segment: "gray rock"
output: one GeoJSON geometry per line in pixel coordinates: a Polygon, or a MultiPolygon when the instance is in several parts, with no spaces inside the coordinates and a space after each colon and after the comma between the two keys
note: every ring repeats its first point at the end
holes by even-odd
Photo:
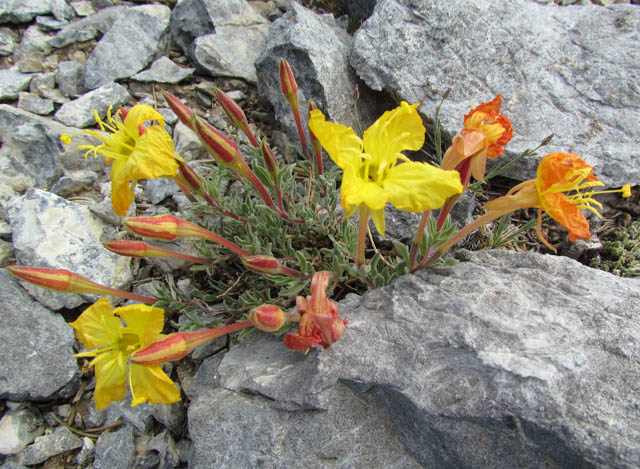
{"type": "Polygon", "coordinates": [[[15,61],[20,61],[24,59],[38,59],[42,60],[53,50],[49,42],[53,36],[42,31],[35,24],[26,29],[22,35],[22,38],[18,46],[14,52],[14,57],[15,61]]]}
{"type": "Polygon", "coordinates": [[[17,24],[30,22],[35,16],[49,13],[50,9],[49,0],[0,0],[0,23],[12,23],[17,24]]]}
{"type": "MultiPolygon", "coordinates": [[[[13,244],[0,238],[0,265],[8,265],[10,259],[14,257],[14,253],[13,244]]],[[[2,231],[0,228],[0,236],[2,236],[2,231]]],[[[5,223],[7,222],[2,222],[5,223]]]]}
{"type": "Polygon", "coordinates": [[[56,20],[61,21],[68,21],[76,17],[76,15],[71,5],[65,0],[50,0],[49,2],[52,13],[56,20]]]}
{"type": "Polygon", "coordinates": [[[206,150],[195,133],[188,127],[180,122],[178,122],[174,128],[173,135],[175,146],[175,151],[187,161],[197,160],[203,158],[208,154],[206,150]]]}
{"type": "MultiPolygon", "coordinates": [[[[53,194],[35,189],[31,189],[24,196],[11,198],[8,209],[13,235],[13,241],[17,260],[20,265],[25,265],[64,269],[74,272],[102,285],[119,288],[131,281],[130,259],[113,254],[102,246],[101,238],[106,227],[104,223],[92,214],[87,206],[69,202],[53,194]]],[[[59,293],[41,288],[25,283],[27,290],[43,304],[53,309],[70,308],[98,299],[95,295],[83,295],[59,293]]]]}
{"type": "Polygon", "coordinates": [[[30,93],[40,94],[42,89],[53,89],[56,85],[56,73],[52,72],[45,73],[41,73],[34,75],[30,83],[29,87],[30,93]]]}
{"type": "Polygon", "coordinates": [[[180,401],[170,405],[166,404],[155,404],[150,407],[150,412],[154,419],[174,434],[179,435],[183,433],[186,416],[186,411],[184,402],[180,401]]]}
{"type": "Polygon", "coordinates": [[[133,463],[135,458],[135,449],[133,431],[133,427],[125,423],[115,431],[103,432],[100,436],[96,444],[94,466],[97,469],[126,469],[133,467],[133,463]]]}
{"type": "Polygon", "coordinates": [[[65,96],[75,98],[85,93],[84,80],[84,64],[74,60],[60,62],[57,71],[57,76],[60,92],[65,96]]]}
{"type": "Polygon", "coordinates": [[[21,92],[19,93],[18,108],[19,108],[25,111],[40,115],[47,115],[52,113],[54,109],[53,101],[49,99],[44,99],[31,93],[21,92]]]}
{"type": "Polygon", "coordinates": [[[19,61],[16,65],[21,73],[34,73],[43,72],[44,66],[41,60],[34,58],[27,58],[19,61]]]}
{"type": "Polygon", "coordinates": [[[0,469],[28,469],[27,467],[20,464],[8,458],[7,459],[0,467],[0,469]]]}
{"type": "Polygon", "coordinates": [[[113,105],[114,110],[128,102],[130,95],[125,87],[116,83],[110,83],[99,88],[89,92],[74,100],[62,105],[55,114],[55,119],[66,125],[81,128],[87,127],[96,123],[93,112],[96,110],[101,118],[105,118],[109,106],[113,105]]]}
{"type": "Polygon", "coordinates": [[[24,406],[17,409],[8,409],[0,421],[0,454],[6,455],[11,454],[16,454],[21,451],[37,437],[43,433],[44,429],[44,422],[38,412],[28,406],[24,406]]]}
{"type": "Polygon", "coordinates": [[[100,10],[110,7],[112,7],[114,4],[113,0],[92,0],[91,2],[94,8],[100,10]]]}
{"type": "Polygon", "coordinates": [[[264,49],[268,29],[266,25],[259,24],[248,26],[224,26],[216,27],[216,33],[197,38],[195,42],[194,58],[195,64],[200,72],[213,76],[221,76],[241,78],[251,83],[257,83],[257,76],[254,63],[264,49]]]}
{"type": "Polygon", "coordinates": [[[159,463],[156,467],[163,469],[170,469],[179,466],[180,462],[179,454],[175,442],[170,433],[166,430],[164,430],[149,441],[147,448],[150,451],[156,452],[159,457],[159,463]]]}
{"type": "Polygon", "coordinates": [[[239,26],[246,26],[260,24],[268,24],[268,21],[256,12],[246,0],[204,0],[208,12],[216,28],[219,26],[228,26],[232,25],[239,26]]]}
{"type": "Polygon", "coordinates": [[[215,28],[213,22],[206,5],[206,0],[180,0],[172,11],[170,22],[170,33],[173,40],[182,50],[192,63],[194,59],[195,40],[199,37],[215,32],[215,28]]]}
{"type": "Polygon", "coordinates": [[[54,456],[82,447],[82,440],[73,434],[64,426],[58,426],[52,433],[35,438],[34,443],[24,449],[19,458],[20,462],[25,465],[32,465],[41,463],[54,456]]]}
{"type": "Polygon", "coordinates": [[[29,295],[7,271],[3,269],[0,272],[0,353],[12,359],[0,361],[0,398],[4,399],[40,401],[71,397],[75,391],[80,375],[73,353],[74,333],[61,316],[51,312],[32,299],[29,295]]]}
{"type": "Polygon", "coordinates": [[[113,423],[119,419],[123,420],[132,426],[137,430],[143,433],[148,433],[150,432],[154,422],[151,412],[152,404],[144,403],[131,408],[131,398],[128,394],[124,400],[116,402],[112,402],[106,410],[107,419],[106,424],[108,425],[113,423]]]}
{"type": "Polygon", "coordinates": [[[304,355],[288,352],[278,338],[256,333],[231,350],[210,373],[211,383],[195,386],[189,410],[189,433],[194,444],[190,464],[198,467],[283,466],[325,467],[327,457],[337,466],[512,468],[565,467],[636,467],[640,459],[637,437],[640,428],[637,377],[640,373],[640,352],[636,346],[640,335],[640,284],[637,279],[625,279],[586,267],[567,258],[509,251],[460,252],[457,265],[437,268],[400,278],[388,287],[370,291],[362,297],[351,296],[340,303],[340,312],[349,322],[345,336],[329,349],[304,355]],[[314,440],[313,451],[301,451],[295,442],[314,440]]]}
{"type": "Polygon", "coordinates": [[[72,2],[71,5],[73,9],[78,16],[83,17],[89,16],[95,14],[96,12],[90,1],[79,1],[75,2],[72,2]]]}
{"type": "Polygon", "coordinates": [[[347,11],[349,16],[352,20],[363,21],[367,19],[372,13],[375,7],[379,0],[338,0],[336,4],[347,11]]]}
{"type": "MultiPolygon", "coordinates": [[[[500,92],[504,98],[503,112],[513,121],[515,138],[507,146],[507,159],[520,154],[524,149],[536,147],[542,139],[551,133],[555,134],[552,144],[543,148],[544,152],[567,151],[579,154],[597,169],[597,175],[608,185],[618,186],[640,178],[639,151],[634,136],[638,134],[640,92],[632,84],[637,82],[640,45],[638,34],[640,10],[630,5],[616,5],[611,7],[579,6],[560,8],[523,0],[479,1],[426,0],[422,2],[403,0],[381,0],[372,15],[358,31],[355,37],[351,62],[359,75],[372,89],[393,91],[402,99],[412,102],[422,102],[421,111],[432,115],[445,89],[454,88],[441,113],[443,129],[450,136],[459,131],[470,103],[486,102],[500,92]]],[[[506,173],[510,177],[525,179],[534,177],[539,157],[530,157],[506,173]]]]}
{"type": "Polygon", "coordinates": [[[78,171],[72,171],[68,172],[55,183],[51,188],[51,192],[61,197],[67,197],[75,193],[92,188],[97,179],[97,174],[89,170],[80,170],[78,171]]]}
{"type": "Polygon", "coordinates": [[[164,56],[153,62],[149,70],[138,73],[132,77],[135,80],[145,82],[170,83],[177,83],[193,75],[195,69],[191,68],[183,68],[174,63],[172,60],[165,56],[164,56]]]}
{"type": "Polygon", "coordinates": [[[92,439],[87,437],[83,437],[82,442],[82,447],[80,452],[76,456],[74,460],[76,464],[80,466],[84,466],[88,463],[90,459],[94,458],[95,452],[95,444],[92,439]]]}
{"type": "MultiPolygon", "coordinates": [[[[111,200],[111,183],[104,183],[100,185],[100,190],[103,200],[99,202],[90,205],[89,207],[90,211],[102,220],[107,223],[114,226],[118,226],[121,221],[121,217],[117,215],[114,211],[111,200]]],[[[135,200],[129,208],[127,216],[134,216],[137,214],[135,200]]],[[[142,189],[138,184],[134,190],[134,191],[134,192],[138,198],[142,193],[142,189]]]]}
{"type": "Polygon", "coordinates": [[[38,16],[36,19],[36,23],[39,28],[43,31],[48,32],[53,32],[58,31],[68,24],[70,23],[65,20],[61,21],[51,16],[38,16]]]}
{"type": "Polygon", "coordinates": [[[179,121],[177,116],[171,109],[167,108],[159,108],[158,111],[165,119],[165,126],[168,132],[171,133],[172,129],[169,127],[174,124],[179,121]]]}
{"type": "Polygon", "coordinates": [[[146,198],[154,205],[155,205],[170,197],[181,190],[173,179],[169,178],[158,178],[156,179],[149,179],[145,181],[145,186],[144,193],[146,198]]]}
{"type": "Polygon", "coordinates": [[[21,73],[16,66],[12,67],[12,68],[0,70],[0,100],[13,100],[18,98],[18,93],[27,89],[32,78],[32,75],[21,73]]]}
{"type": "Polygon", "coordinates": [[[16,46],[16,39],[14,39],[14,35],[9,31],[4,29],[0,31],[0,56],[7,56],[12,54],[16,46]]]}
{"type": "Polygon", "coordinates": [[[145,68],[154,58],[162,53],[167,45],[167,32],[169,23],[170,11],[165,5],[144,5],[137,7],[133,7],[128,10],[126,15],[121,15],[93,49],[87,61],[85,73],[85,85],[87,89],[94,89],[111,82],[116,79],[130,77],[145,68]]]}
{"type": "Polygon", "coordinates": [[[353,109],[353,91],[356,83],[356,79],[348,64],[348,55],[352,39],[347,33],[336,26],[332,18],[318,15],[294,2],[289,13],[277,20],[271,25],[265,51],[256,63],[258,78],[258,93],[274,107],[276,119],[294,142],[299,142],[297,129],[290,108],[281,91],[278,72],[280,58],[285,58],[291,66],[296,79],[304,129],[307,119],[306,104],[309,99],[313,99],[319,108],[326,114],[328,119],[348,125],[352,124],[354,116],[353,109]]]}
{"type": "Polygon", "coordinates": [[[81,42],[86,42],[106,33],[111,27],[117,18],[124,12],[128,10],[128,7],[114,6],[100,11],[93,15],[73,22],[66,26],[52,38],[48,41],[52,47],[59,48],[64,47],[70,44],[81,42]]]}

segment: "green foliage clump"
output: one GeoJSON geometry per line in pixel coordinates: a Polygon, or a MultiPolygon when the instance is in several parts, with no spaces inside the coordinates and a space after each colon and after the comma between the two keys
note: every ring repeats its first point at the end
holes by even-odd
{"type": "Polygon", "coordinates": [[[616,230],[613,235],[614,239],[603,243],[604,248],[602,253],[595,256],[591,261],[590,266],[624,277],[635,277],[640,275],[640,221],[633,221],[627,230],[616,230]]]}

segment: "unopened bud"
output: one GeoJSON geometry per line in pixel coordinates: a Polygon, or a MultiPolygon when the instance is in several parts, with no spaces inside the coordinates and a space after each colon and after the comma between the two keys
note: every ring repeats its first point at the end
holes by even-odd
{"type": "Polygon", "coordinates": [[[279,73],[281,89],[282,92],[292,108],[297,108],[298,104],[298,87],[294,76],[290,66],[286,59],[281,58],[279,64],[279,73]]]}
{"type": "Polygon", "coordinates": [[[198,331],[173,333],[160,340],[153,343],[129,356],[129,360],[136,364],[148,366],[156,365],[173,361],[183,358],[197,347],[224,335],[249,327],[253,325],[251,321],[244,321],[213,329],[207,329],[198,331]]]}
{"type": "Polygon", "coordinates": [[[192,127],[192,111],[176,97],[174,95],[165,92],[164,95],[166,101],[169,106],[183,124],[189,127],[192,127]]]}
{"type": "Polygon", "coordinates": [[[231,140],[205,121],[194,114],[192,118],[193,129],[207,149],[220,163],[227,165],[231,165],[239,158],[241,158],[237,145],[231,140]]]}
{"type": "Polygon", "coordinates": [[[270,172],[269,173],[275,176],[277,173],[278,168],[278,164],[275,156],[273,152],[266,141],[266,139],[263,139],[260,147],[264,160],[266,169],[270,172]]]}
{"type": "Polygon", "coordinates": [[[75,273],[64,269],[57,269],[23,266],[10,266],[6,268],[10,273],[19,279],[31,283],[40,287],[60,292],[80,294],[90,294],[114,296],[140,301],[147,303],[154,303],[155,299],[101,285],[75,273]]]}
{"type": "Polygon", "coordinates": [[[197,257],[175,252],[149,245],[146,243],[141,241],[125,240],[119,241],[111,241],[103,244],[105,248],[119,255],[137,258],[147,258],[152,257],[175,258],[200,263],[206,263],[211,261],[208,259],[197,257]]]}
{"type": "Polygon", "coordinates": [[[550,135],[543,139],[543,140],[540,144],[540,146],[545,146],[549,144],[554,136],[554,134],[550,134],[550,135]]]}
{"type": "Polygon", "coordinates": [[[220,89],[216,87],[215,92],[217,100],[227,116],[237,128],[245,134],[255,148],[261,146],[251,131],[245,114],[240,106],[230,97],[220,89]]]}
{"type": "Polygon", "coordinates": [[[282,265],[275,257],[264,255],[254,255],[250,256],[245,256],[241,258],[242,263],[247,269],[257,273],[266,274],[275,274],[288,275],[296,277],[304,277],[304,275],[300,272],[282,265]]]}
{"type": "Polygon", "coordinates": [[[276,332],[286,324],[285,314],[278,306],[269,304],[264,304],[250,310],[249,319],[255,327],[265,332],[276,332]]]}
{"type": "Polygon", "coordinates": [[[183,179],[187,183],[189,190],[199,194],[204,191],[204,184],[202,180],[198,174],[184,161],[178,160],[179,172],[183,179]]]}

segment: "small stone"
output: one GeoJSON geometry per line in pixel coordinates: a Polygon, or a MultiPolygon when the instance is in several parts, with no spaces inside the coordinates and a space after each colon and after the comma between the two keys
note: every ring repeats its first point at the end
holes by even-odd
{"type": "Polygon", "coordinates": [[[56,104],[62,104],[69,103],[70,99],[62,95],[59,89],[55,88],[54,89],[46,88],[40,88],[39,91],[40,96],[46,99],[50,99],[52,101],[56,104]]]}
{"type": "MultiPolygon", "coordinates": [[[[170,126],[174,124],[178,121],[178,116],[169,108],[159,108],[158,111],[161,114],[165,117],[165,124],[170,126]]],[[[171,133],[171,128],[167,128],[168,132],[171,133]]]]}
{"type": "Polygon", "coordinates": [[[30,22],[35,16],[49,13],[50,7],[49,2],[40,0],[19,0],[15,1],[7,0],[3,0],[0,4],[0,23],[13,23],[17,24],[30,22]]]}
{"type": "Polygon", "coordinates": [[[28,58],[36,58],[41,59],[52,52],[52,47],[49,43],[49,41],[53,36],[44,32],[34,24],[25,30],[22,36],[20,43],[14,53],[14,59],[17,61],[28,58]]]}
{"type": "Polygon", "coordinates": [[[143,433],[147,433],[151,430],[154,421],[150,409],[154,404],[143,403],[131,408],[131,398],[129,394],[125,399],[117,402],[111,402],[110,406],[106,409],[107,418],[106,423],[108,425],[113,423],[119,419],[123,420],[132,426],[137,430],[143,433]]]}
{"type": "Polygon", "coordinates": [[[243,101],[247,98],[246,94],[242,91],[240,90],[233,90],[225,93],[232,99],[237,102],[243,101]]]}
{"type": "Polygon", "coordinates": [[[131,97],[125,87],[116,83],[111,83],[102,87],[85,94],[80,97],[61,106],[55,115],[56,120],[73,127],[84,128],[96,123],[93,111],[96,110],[100,117],[104,119],[110,106],[116,107],[126,104],[131,97]]]}
{"type": "Polygon", "coordinates": [[[32,465],[39,464],[52,457],[81,447],[83,442],[74,435],[64,426],[58,426],[52,433],[35,438],[34,443],[24,449],[19,458],[20,462],[25,465],[32,465]]]}
{"type": "Polygon", "coordinates": [[[100,10],[110,7],[114,6],[114,4],[113,0],[91,0],[91,4],[95,9],[100,10]]]}
{"type": "Polygon", "coordinates": [[[71,2],[71,5],[77,15],[81,17],[86,17],[95,14],[96,12],[90,1],[78,1],[76,2],[71,2]]]}
{"type": "Polygon", "coordinates": [[[11,35],[11,31],[7,31],[4,27],[0,32],[0,56],[7,56],[12,54],[16,46],[16,42],[12,33],[11,35]]]}
{"type": "Polygon", "coordinates": [[[0,421],[0,454],[6,455],[19,453],[38,436],[42,435],[44,428],[44,423],[38,412],[27,406],[21,406],[16,409],[11,409],[6,412],[0,421]]]}
{"type": "Polygon", "coordinates": [[[70,60],[68,61],[63,61],[58,64],[57,74],[57,78],[59,85],[60,92],[65,96],[75,98],[85,93],[84,80],[84,64],[75,60],[70,60]]]}
{"type": "Polygon", "coordinates": [[[75,18],[76,14],[74,10],[70,4],[69,6],[68,0],[49,0],[49,4],[52,14],[56,20],[61,21],[68,21],[75,18]]]}
{"type": "Polygon", "coordinates": [[[18,93],[27,89],[32,78],[32,75],[24,74],[19,71],[17,66],[12,67],[12,68],[0,70],[0,100],[12,100],[18,98],[18,93]]]}
{"type": "Polygon", "coordinates": [[[82,442],[82,447],[80,452],[76,455],[75,462],[77,465],[82,466],[86,465],[90,459],[94,457],[95,453],[95,444],[92,439],[87,437],[83,437],[82,442]]]}
{"type": "Polygon", "coordinates": [[[172,178],[158,178],[156,179],[146,179],[144,192],[145,196],[151,203],[155,205],[170,197],[181,190],[180,188],[172,178]]]}
{"type": "Polygon", "coordinates": [[[40,97],[31,93],[21,92],[19,94],[18,108],[39,115],[48,115],[54,112],[54,105],[52,100],[40,98],[40,97]]]}
{"type": "Polygon", "coordinates": [[[175,64],[172,60],[165,56],[164,56],[153,62],[150,68],[133,76],[132,79],[144,82],[169,83],[175,84],[193,75],[195,69],[191,68],[182,68],[175,64]]]}
{"type": "Polygon", "coordinates": [[[127,423],[114,431],[104,432],[100,435],[95,447],[95,456],[94,465],[95,469],[128,469],[133,466],[135,458],[135,448],[133,431],[133,427],[127,423]]]}
{"type": "Polygon", "coordinates": [[[51,188],[51,192],[65,198],[73,194],[81,191],[90,189],[97,180],[97,176],[95,172],[88,170],[81,170],[69,172],[59,179],[51,188]]]}
{"type": "MultiPolygon", "coordinates": [[[[0,239],[0,265],[7,265],[14,256],[13,243],[0,239]]],[[[0,225],[4,223],[7,229],[9,228],[8,224],[4,221],[0,221],[0,225]]],[[[4,234],[2,232],[3,230],[1,226],[0,226],[0,237],[4,234]]]]}
{"type": "Polygon", "coordinates": [[[45,69],[42,61],[35,58],[26,58],[21,60],[17,64],[18,70],[22,73],[36,73],[41,72],[45,69]]]}
{"type": "Polygon", "coordinates": [[[68,21],[60,21],[55,18],[51,16],[38,16],[36,19],[36,23],[39,28],[43,31],[48,32],[53,32],[57,31],[61,29],[69,23],[68,21]]]}
{"type": "Polygon", "coordinates": [[[100,11],[95,14],[70,23],[57,33],[55,37],[49,40],[49,44],[53,47],[58,48],[64,47],[70,44],[89,41],[98,37],[110,29],[116,19],[129,8],[121,6],[115,6],[100,11]]]}
{"type": "Polygon", "coordinates": [[[40,93],[40,89],[45,88],[51,89],[55,88],[56,84],[56,74],[53,72],[48,72],[46,73],[41,73],[34,75],[30,83],[29,88],[30,92],[38,94],[40,93]]]}
{"type": "Polygon", "coordinates": [[[175,151],[187,161],[197,160],[203,158],[208,154],[204,146],[200,141],[196,134],[188,127],[180,122],[179,122],[174,126],[173,136],[175,147],[175,151]]]}
{"type": "Polygon", "coordinates": [[[196,93],[196,100],[199,105],[207,109],[211,108],[212,104],[212,98],[207,94],[201,92],[201,91],[197,90],[196,93]]]}

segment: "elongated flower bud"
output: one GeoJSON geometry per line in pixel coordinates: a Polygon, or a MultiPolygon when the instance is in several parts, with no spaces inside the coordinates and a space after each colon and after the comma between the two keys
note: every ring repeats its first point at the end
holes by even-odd
{"type": "Polygon", "coordinates": [[[237,146],[234,142],[217,130],[207,122],[193,114],[192,119],[193,129],[207,149],[219,162],[225,165],[231,165],[239,159],[242,159],[237,146]]]}
{"type": "Polygon", "coordinates": [[[277,161],[273,152],[266,141],[266,139],[263,139],[260,147],[265,163],[266,168],[273,176],[277,175],[278,165],[277,161]]]}
{"type": "Polygon", "coordinates": [[[223,109],[225,113],[235,126],[245,134],[253,146],[257,148],[261,145],[259,143],[251,131],[245,114],[240,106],[230,97],[220,89],[216,87],[215,92],[217,100],[223,109]]]}
{"type": "Polygon", "coordinates": [[[141,241],[125,240],[121,241],[113,241],[102,244],[106,247],[105,248],[119,255],[138,258],[158,257],[169,258],[174,258],[199,263],[207,263],[211,260],[171,251],[152,246],[141,241]]]}
{"type": "Polygon", "coordinates": [[[163,339],[155,342],[129,356],[129,360],[134,363],[147,366],[156,365],[173,361],[183,358],[197,347],[224,335],[252,326],[254,324],[250,321],[244,321],[213,329],[208,329],[191,332],[182,332],[170,334],[163,339]]]}
{"type": "Polygon", "coordinates": [[[252,309],[249,314],[249,319],[256,328],[266,332],[275,332],[284,326],[286,322],[285,314],[278,306],[269,304],[264,304],[252,309]]]}
{"type": "Polygon", "coordinates": [[[250,254],[232,242],[214,233],[187,221],[170,214],[147,217],[133,217],[127,218],[124,222],[125,227],[131,232],[140,236],[147,237],[164,241],[172,241],[177,239],[190,238],[204,239],[221,245],[241,256],[248,256],[250,254]]]}
{"type": "Polygon", "coordinates": [[[60,292],[80,294],[94,294],[120,297],[151,304],[155,303],[155,299],[129,292],[124,291],[101,285],[66,269],[57,269],[23,266],[10,266],[6,268],[11,274],[20,279],[31,283],[40,287],[60,292]]]}
{"type": "Polygon", "coordinates": [[[290,65],[284,58],[281,58],[279,64],[279,74],[281,90],[286,99],[292,108],[297,108],[298,104],[298,87],[290,65]]]}
{"type": "Polygon", "coordinates": [[[192,111],[176,97],[174,95],[165,92],[164,95],[166,101],[169,106],[183,124],[191,128],[192,126],[192,111]]]}
{"type": "Polygon", "coordinates": [[[276,274],[287,275],[301,278],[305,276],[302,272],[289,268],[281,264],[275,257],[264,255],[255,255],[251,256],[245,256],[241,258],[242,263],[247,269],[257,273],[266,274],[276,274]]]}

